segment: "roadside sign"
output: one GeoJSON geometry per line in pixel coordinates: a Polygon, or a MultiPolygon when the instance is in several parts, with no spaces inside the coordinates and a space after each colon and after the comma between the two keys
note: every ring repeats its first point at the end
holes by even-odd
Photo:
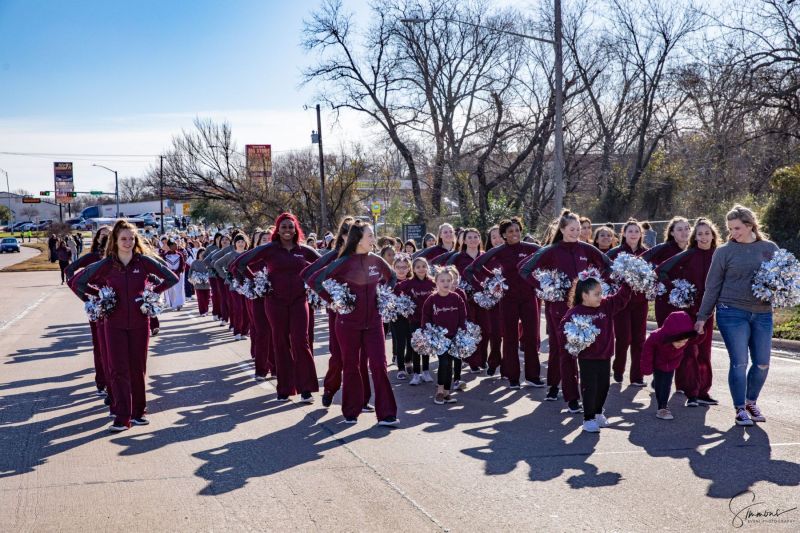
{"type": "Polygon", "coordinates": [[[422,244],[422,241],[426,232],[426,226],[423,222],[422,224],[403,224],[403,241],[411,239],[415,241],[420,245],[422,244]]]}
{"type": "Polygon", "coordinates": [[[103,194],[103,192],[101,191],[90,191],[90,194],[93,195],[98,196],[103,194]]]}
{"type": "Polygon", "coordinates": [[[41,203],[41,199],[29,196],[24,196],[22,199],[22,203],[28,204],[32,204],[41,203]]]}
{"type": "Polygon", "coordinates": [[[54,162],[54,176],[56,203],[70,203],[75,195],[71,194],[74,190],[73,167],[73,162],[54,162]]]}
{"type": "Polygon", "coordinates": [[[373,202],[371,205],[371,211],[374,217],[379,217],[381,213],[381,204],[377,202],[373,202]]]}
{"type": "Polygon", "coordinates": [[[249,144],[245,146],[247,175],[251,179],[260,179],[272,177],[271,145],[267,144],[261,145],[249,144]]]}

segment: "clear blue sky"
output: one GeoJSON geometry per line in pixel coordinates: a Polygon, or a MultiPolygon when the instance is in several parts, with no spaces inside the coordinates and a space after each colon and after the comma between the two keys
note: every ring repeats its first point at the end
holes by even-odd
{"type": "MultiPolygon", "coordinates": [[[[259,0],[0,0],[0,151],[93,154],[159,154],[168,147],[171,137],[190,127],[195,117],[229,121],[240,147],[246,143],[271,143],[275,151],[310,147],[310,131],[317,125],[313,111],[303,111],[303,104],[314,104],[315,87],[299,88],[301,71],[311,60],[300,46],[303,21],[320,4],[319,0],[286,1],[259,0]]],[[[112,189],[113,175],[91,166],[94,162],[118,169],[121,176],[140,176],[152,162],[94,157],[21,157],[0,154],[0,167],[9,172],[12,190],[24,188],[31,192],[52,188],[52,161],[74,160],[77,190],[112,189]]],[[[332,120],[324,116],[328,147],[354,139],[359,119],[353,117],[349,127],[332,126],[332,120]]],[[[360,16],[368,14],[367,0],[346,0],[345,6],[360,16]]]]}

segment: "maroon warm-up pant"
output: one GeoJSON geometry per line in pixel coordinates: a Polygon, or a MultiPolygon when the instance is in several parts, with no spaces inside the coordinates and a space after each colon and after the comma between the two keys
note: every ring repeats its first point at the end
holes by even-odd
{"type": "Polygon", "coordinates": [[[90,321],[90,326],[93,349],[93,357],[95,372],[95,383],[98,390],[104,390],[107,385],[107,381],[101,346],[101,341],[98,332],[98,324],[94,321],[90,321]]]}
{"type": "Polygon", "coordinates": [[[308,329],[309,313],[307,301],[304,296],[289,304],[277,302],[272,298],[266,298],[266,313],[272,329],[272,344],[275,356],[277,375],[277,389],[278,395],[283,397],[290,396],[299,392],[315,392],[319,390],[315,366],[312,353],[308,341],[308,329]]]}
{"type": "Polygon", "coordinates": [[[254,323],[254,319],[253,314],[254,304],[255,300],[247,298],[245,298],[244,301],[245,310],[248,317],[249,322],[250,326],[249,333],[250,331],[250,352],[251,358],[255,360],[256,346],[256,338],[257,336],[255,332],[256,327],[254,323]]]}
{"type": "Polygon", "coordinates": [[[225,321],[229,321],[229,307],[228,305],[229,297],[227,288],[223,281],[219,280],[217,284],[219,288],[218,294],[218,299],[219,305],[218,314],[219,318],[225,321]]]}
{"type": "Polygon", "coordinates": [[[115,416],[115,425],[130,425],[131,418],[141,418],[145,413],[146,406],[145,393],[145,382],[147,353],[150,333],[149,327],[130,329],[120,329],[112,327],[107,324],[105,330],[111,367],[112,385],[115,397],[113,407],[115,416]]]}
{"type": "Polygon", "coordinates": [[[655,300],[654,307],[656,320],[658,327],[661,327],[669,314],[676,310],[666,301],[661,298],[655,300]]]}
{"type": "Polygon", "coordinates": [[[220,295],[219,280],[215,277],[211,277],[209,280],[211,288],[211,295],[212,311],[213,315],[219,318],[221,310],[220,295]]]}
{"type": "Polygon", "coordinates": [[[648,305],[646,301],[642,302],[630,301],[627,306],[614,317],[615,339],[615,356],[613,364],[613,374],[624,375],[628,350],[630,346],[631,361],[629,378],[631,382],[641,382],[643,377],[640,367],[641,355],[646,336],[648,305]]]}
{"type": "Polygon", "coordinates": [[[195,293],[197,297],[198,307],[199,314],[203,315],[208,313],[209,309],[209,302],[211,295],[210,289],[195,289],[195,293]]]}
{"type": "Polygon", "coordinates": [[[337,338],[341,350],[343,367],[342,402],[342,413],[347,418],[357,418],[361,412],[365,396],[361,363],[362,352],[367,358],[372,376],[375,392],[375,407],[378,420],[382,420],[388,417],[397,417],[397,407],[388,376],[385,349],[385,338],[382,324],[366,329],[357,329],[337,320],[335,327],[337,338]]]}
{"type": "Polygon", "coordinates": [[[714,318],[713,316],[706,322],[705,330],[698,343],[687,346],[680,367],[676,370],[675,379],[676,389],[683,390],[688,398],[708,397],[712,382],[713,375],[711,364],[711,353],[713,336],[714,318]]]}
{"type": "Polygon", "coordinates": [[[490,338],[491,325],[490,324],[490,311],[482,308],[473,301],[470,301],[467,306],[468,312],[468,319],[478,325],[481,329],[481,340],[474,354],[466,360],[471,369],[481,368],[486,365],[488,361],[488,349],[490,338]]]}
{"type": "Polygon", "coordinates": [[[578,366],[574,357],[565,350],[561,343],[559,332],[561,322],[568,309],[567,302],[548,302],[545,307],[545,315],[547,323],[547,329],[549,349],[548,360],[547,385],[552,386],[561,385],[562,395],[567,402],[579,400],[578,366]]]}
{"type": "Polygon", "coordinates": [[[114,401],[115,396],[113,390],[113,381],[111,371],[111,367],[105,322],[101,320],[96,323],[97,324],[96,328],[98,340],[98,344],[100,348],[102,364],[104,369],[104,375],[106,383],[106,391],[108,395],[110,412],[114,413],[114,401]]]}
{"type": "Polygon", "coordinates": [[[247,298],[240,294],[234,291],[230,291],[232,307],[231,322],[233,326],[234,334],[248,335],[250,323],[246,305],[247,298]]]}
{"type": "Polygon", "coordinates": [[[489,353],[487,361],[488,368],[497,369],[501,365],[502,349],[502,338],[501,315],[498,303],[494,308],[487,310],[489,317],[489,353]]]}
{"type": "MultiPolygon", "coordinates": [[[[324,392],[331,396],[335,395],[341,387],[343,366],[341,347],[337,336],[336,321],[337,315],[328,309],[329,347],[330,354],[328,369],[323,382],[324,392]]],[[[364,399],[362,405],[368,404],[371,397],[371,387],[369,378],[368,365],[366,355],[362,352],[360,356],[360,368],[364,399]]]]}
{"type": "Polygon", "coordinates": [[[250,331],[251,335],[251,346],[254,348],[252,353],[255,365],[255,374],[258,376],[266,377],[269,372],[274,372],[274,361],[270,361],[270,354],[272,353],[271,342],[272,342],[269,327],[266,316],[265,306],[263,298],[257,298],[253,300],[248,300],[248,305],[252,312],[252,318],[250,331]]]}
{"type": "Polygon", "coordinates": [[[519,332],[519,323],[522,322],[522,349],[524,353],[526,380],[535,380],[540,378],[540,366],[538,354],[539,338],[539,315],[538,302],[535,298],[527,299],[521,299],[508,294],[500,301],[500,307],[503,335],[503,343],[501,367],[501,375],[507,378],[512,382],[519,382],[521,373],[518,352],[520,343],[519,332]]]}
{"type": "Polygon", "coordinates": [[[226,316],[229,323],[229,329],[232,329],[235,321],[234,312],[234,294],[227,285],[223,283],[224,291],[225,299],[224,297],[225,304],[227,308],[227,312],[226,316]]]}

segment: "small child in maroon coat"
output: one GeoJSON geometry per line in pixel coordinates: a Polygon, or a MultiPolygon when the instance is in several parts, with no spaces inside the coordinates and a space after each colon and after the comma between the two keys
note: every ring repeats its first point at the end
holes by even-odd
{"type": "Polygon", "coordinates": [[[559,330],[561,338],[561,346],[567,347],[567,339],[564,330],[566,324],[576,315],[587,316],[591,318],[593,325],[600,330],[594,341],[577,355],[584,414],[583,431],[596,433],[608,423],[602,411],[610,385],[610,361],[614,353],[615,332],[614,327],[614,316],[624,309],[630,299],[631,289],[625,282],[616,293],[604,298],[600,281],[591,277],[581,279],[580,276],[573,286],[573,291],[570,298],[572,306],[562,319],[559,330]]]}
{"type": "Polygon", "coordinates": [[[686,311],[675,311],[668,315],[662,327],[658,328],[648,337],[643,347],[641,362],[641,368],[644,375],[654,374],[654,379],[653,383],[657,401],[657,418],[670,421],[674,418],[667,406],[674,373],[681,364],[687,345],[703,340],[697,336],[691,316],[686,311]]]}
{"type": "MultiPolygon", "coordinates": [[[[448,338],[453,339],[458,329],[464,329],[467,315],[466,305],[462,297],[453,291],[457,274],[454,267],[448,266],[440,269],[435,276],[436,292],[426,299],[422,311],[422,327],[429,323],[446,329],[448,338]]],[[[438,376],[438,386],[434,401],[438,405],[457,402],[450,395],[453,376],[453,357],[446,353],[439,356],[438,376]]]]}

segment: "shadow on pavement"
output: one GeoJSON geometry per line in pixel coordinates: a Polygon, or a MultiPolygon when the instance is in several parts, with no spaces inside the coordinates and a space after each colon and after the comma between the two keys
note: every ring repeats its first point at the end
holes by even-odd
{"type": "Polygon", "coordinates": [[[9,359],[5,364],[12,364],[49,359],[74,356],[83,351],[91,350],[92,344],[91,332],[88,323],[57,325],[48,326],[41,338],[53,340],[51,345],[45,348],[30,348],[20,349],[8,355],[9,359]]]}

